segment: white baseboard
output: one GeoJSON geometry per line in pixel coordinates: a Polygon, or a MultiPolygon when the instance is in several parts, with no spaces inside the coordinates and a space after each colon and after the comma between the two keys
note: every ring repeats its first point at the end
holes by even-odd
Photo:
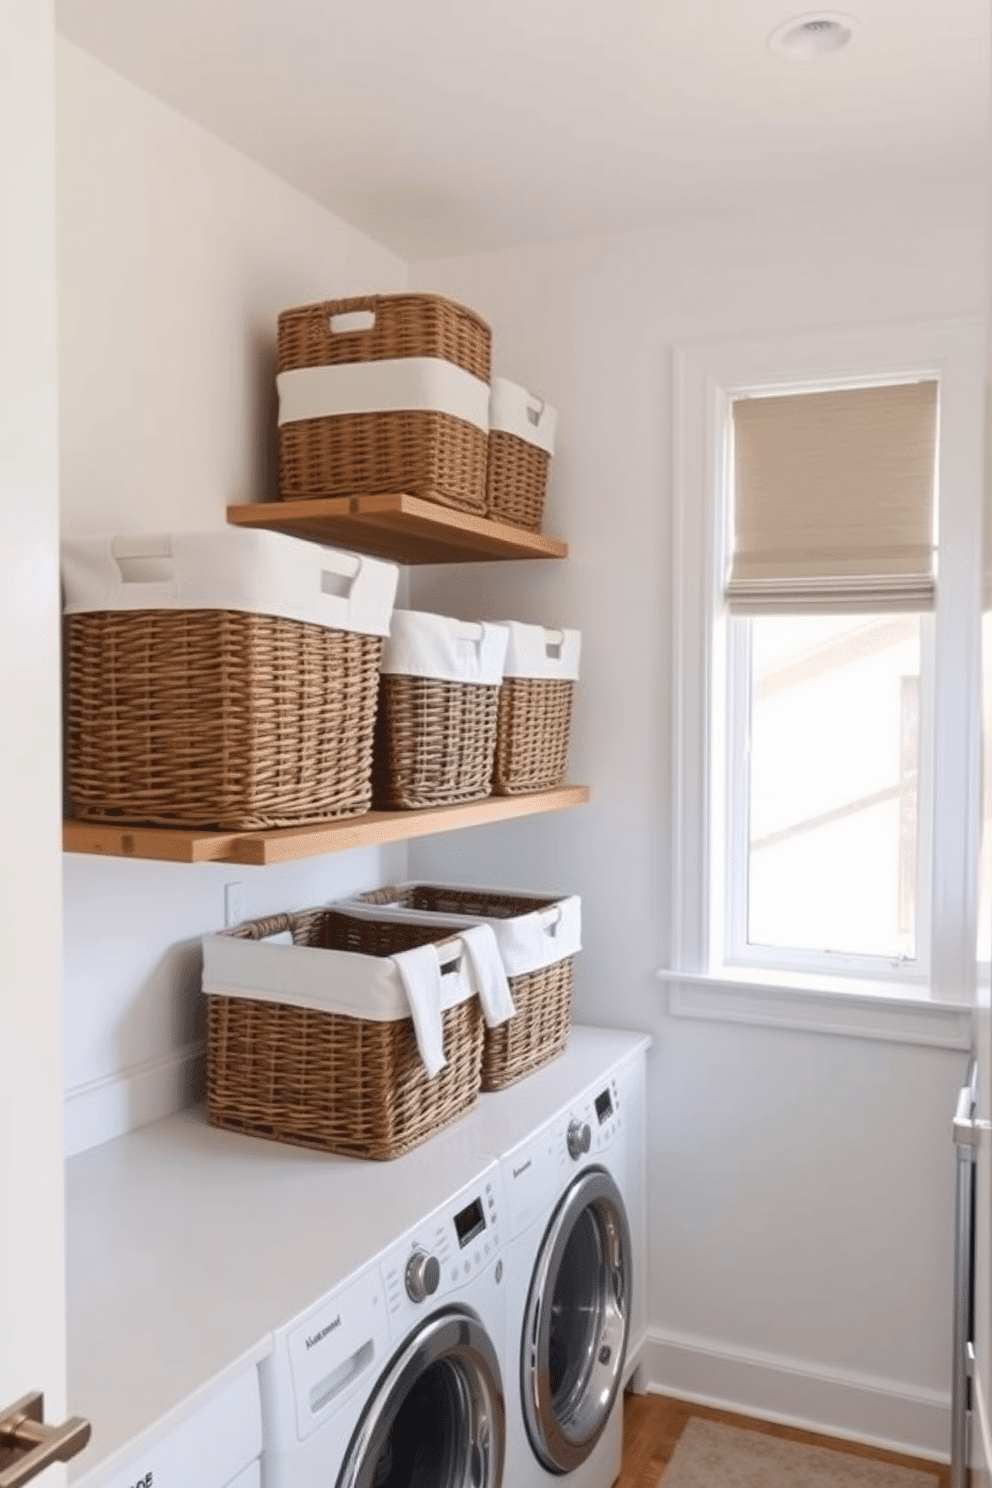
{"type": "Polygon", "coordinates": [[[950,1395],[851,1372],[824,1369],[811,1362],[743,1350],[709,1340],[650,1331],[640,1358],[641,1383],[650,1391],[935,1460],[948,1461],[950,1434],[950,1395]]]}
{"type": "Polygon", "coordinates": [[[66,1090],[64,1098],[64,1156],[69,1158],[195,1103],[202,1095],[204,1057],[202,1045],[195,1044],[173,1051],[168,1055],[66,1090]]]}
{"type": "Polygon", "coordinates": [[[987,1399],[981,1378],[976,1369],[972,1384],[971,1444],[971,1488],[992,1488],[992,1424],[989,1420],[987,1399]]]}

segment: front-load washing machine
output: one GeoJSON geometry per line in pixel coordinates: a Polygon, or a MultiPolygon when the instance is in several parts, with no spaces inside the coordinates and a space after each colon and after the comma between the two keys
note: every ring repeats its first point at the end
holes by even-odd
{"type": "Polygon", "coordinates": [[[498,1488],[515,1482],[504,1474],[506,1414],[502,1365],[505,1343],[505,1285],[502,1252],[504,1205],[499,1164],[493,1161],[479,1177],[275,1335],[273,1352],[261,1365],[264,1448],[262,1459],[262,1488],[498,1488]]]}
{"type": "Polygon", "coordinates": [[[565,1482],[569,1488],[610,1488],[621,1469],[624,1371],[631,1327],[634,1271],[628,1196],[638,1193],[638,1143],[628,1143],[627,1128],[643,1101],[643,1056],[609,1071],[570,1101],[569,1105],[504,1157],[502,1167],[507,1206],[507,1348],[504,1368],[512,1395],[508,1421],[506,1482],[514,1488],[544,1488],[565,1482]]]}

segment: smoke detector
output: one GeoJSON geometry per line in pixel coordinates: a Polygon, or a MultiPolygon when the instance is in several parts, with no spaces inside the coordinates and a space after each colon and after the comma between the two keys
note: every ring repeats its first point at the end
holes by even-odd
{"type": "Polygon", "coordinates": [[[833,12],[818,12],[792,18],[774,31],[768,41],[768,47],[774,55],[793,61],[808,61],[838,52],[850,43],[859,28],[859,22],[849,15],[833,12]]]}

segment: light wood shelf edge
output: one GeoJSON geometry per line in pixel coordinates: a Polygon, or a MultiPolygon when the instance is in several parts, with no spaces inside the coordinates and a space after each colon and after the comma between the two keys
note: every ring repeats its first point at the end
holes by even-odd
{"type": "Polygon", "coordinates": [[[569,545],[560,539],[451,508],[404,493],[240,504],[227,507],[227,522],[240,527],[272,530],[298,537],[338,544],[404,563],[414,564],[531,559],[566,559],[569,545]]]}
{"type": "Polygon", "coordinates": [[[412,811],[370,811],[362,816],[299,827],[240,833],[125,826],[68,819],[63,824],[63,849],[68,852],[190,863],[209,861],[261,866],[406,840],[562,810],[588,802],[592,796],[588,786],[567,785],[550,790],[515,796],[491,797],[467,804],[412,811]]]}

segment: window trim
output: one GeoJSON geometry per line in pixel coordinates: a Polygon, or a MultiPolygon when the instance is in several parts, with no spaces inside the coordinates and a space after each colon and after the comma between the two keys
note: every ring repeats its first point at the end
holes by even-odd
{"type": "Polygon", "coordinates": [[[934,677],[933,814],[940,827],[933,832],[931,863],[931,956],[926,995],[940,1002],[972,1004],[975,994],[981,717],[980,634],[982,587],[981,529],[984,467],[984,330],[979,317],[829,330],[764,340],[678,344],[674,349],[672,604],[672,966],[666,981],[680,972],[726,982],[729,969],[722,954],[724,907],[718,900],[719,865],[713,830],[714,813],[723,809],[726,782],[718,779],[711,742],[725,706],[726,678],[718,674],[725,647],[713,643],[723,622],[722,587],[726,519],[720,494],[727,486],[729,400],[746,391],[938,376],[941,384],[941,432],[939,448],[940,533],[935,631],[937,655],[957,658],[934,677]]]}

